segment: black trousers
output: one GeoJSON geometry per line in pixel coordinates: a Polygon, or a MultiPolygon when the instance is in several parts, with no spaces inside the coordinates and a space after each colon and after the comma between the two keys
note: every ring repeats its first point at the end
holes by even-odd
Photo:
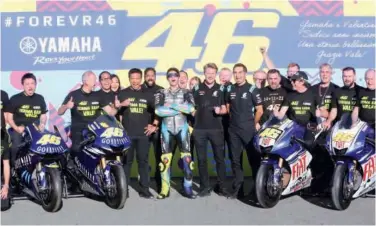
{"type": "Polygon", "coordinates": [[[150,140],[150,142],[153,146],[155,158],[155,173],[154,175],[157,187],[157,192],[160,193],[161,187],[161,174],[159,166],[159,164],[161,161],[162,150],[161,149],[161,135],[159,130],[157,131],[151,135],[150,140]]]}
{"type": "Polygon", "coordinates": [[[15,163],[18,151],[19,151],[19,147],[22,143],[23,142],[23,138],[22,135],[14,131],[10,134],[12,143],[11,148],[10,159],[10,163],[11,167],[15,167],[15,163]]]}
{"type": "Polygon", "coordinates": [[[207,152],[208,140],[212,147],[215,161],[216,163],[217,178],[217,182],[220,187],[224,186],[226,176],[225,155],[223,135],[223,130],[206,130],[196,129],[193,131],[195,143],[197,155],[198,165],[200,180],[200,188],[204,189],[205,188],[209,188],[210,184],[209,183],[209,177],[207,159],[207,152]]]}
{"type": "Polygon", "coordinates": [[[131,169],[134,157],[134,153],[136,152],[136,157],[138,165],[138,171],[140,179],[140,183],[141,189],[148,189],[149,187],[150,182],[149,177],[149,150],[150,144],[149,137],[144,136],[142,137],[130,137],[132,143],[131,147],[128,151],[127,154],[124,159],[124,169],[126,176],[127,174],[128,185],[130,181],[131,171],[131,169]]]}
{"type": "Polygon", "coordinates": [[[83,140],[84,140],[82,132],[86,127],[72,127],[71,130],[71,139],[72,143],[71,150],[73,154],[75,154],[82,150],[80,145],[83,140]]]}
{"type": "Polygon", "coordinates": [[[260,154],[254,150],[252,141],[255,133],[254,129],[243,130],[231,128],[229,129],[230,147],[230,151],[231,155],[230,155],[232,166],[232,171],[235,177],[233,185],[235,187],[242,185],[244,180],[244,176],[242,164],[242,159],[243,149],[245,149],[247,154],[248,160],[251,166],[252,172],[252,177],[255,178],[260,165],[260,154]]]}

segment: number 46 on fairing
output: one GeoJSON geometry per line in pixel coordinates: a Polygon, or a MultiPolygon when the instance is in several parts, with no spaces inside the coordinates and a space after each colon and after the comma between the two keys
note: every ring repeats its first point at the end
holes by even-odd
{"type": "Polygon", "coordinates": [[[61,138],[57,136],[49,134],[46,134],[44,135],[38,140],[36,144],[44,145],[51,144],[55,145],[59,145],[61,141],[61,138]]]}
{"type": "Polygon", "coordinates": [[[119,137],[123,137],[123,130],[119,128],[111,127],[109,128],[108,128],[99,136],[103,138],[119,137]]]}
{"type": "Polygon", "coordinates": [[[263,61],[262,56],[258,51],[261,46],[269,47],[269,40],[266,36],[233,35],[240,21],[252,21],[253,28],[276,28],[279,21],[279,14],[272,12],[218,12],[214,17],[209,29],[199,29],[204,17],[204,12],[171,12],[163,18],[129,45],[126,48],[123,54],[122,60],[156,60],[157,62],[155,67],[157,71],[163,71],[172,66],[179,68],[183,68],[185,61],[189,59],[199,59],[201,57],[200,61],[196,63],[195,68],[198,71],[202,71],[203,66],[208,62],[214,62],[221,66],[231,68],[234,62],[228,63],[223,62],[226,54],[232,54],[236,57],[239,53],[227,53],[228,47],[233,44],[237,44],[244,45],[236,62],[246,62],[249,66],[249,70],[255,70],[259,68],[263,61]],[[169,32],[164,45],[160,47],[148,47],[151,43],[167,31],[169,32]],[[193,41],[199,32],[206,32],[206,37],[203,46],[193,46],[193,41]],[[202,50],[205,51],[201,54],[202,50]]]}

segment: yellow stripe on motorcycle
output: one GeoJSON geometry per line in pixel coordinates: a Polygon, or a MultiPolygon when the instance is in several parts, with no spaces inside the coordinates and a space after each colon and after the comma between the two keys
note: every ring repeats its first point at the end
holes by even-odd
{"type": "Polygon", "coordinates": [[[46,167],[51,168],[59,168],[59,166],[56,162],[54,163],[53,163],[45,165],[46,167]]]}

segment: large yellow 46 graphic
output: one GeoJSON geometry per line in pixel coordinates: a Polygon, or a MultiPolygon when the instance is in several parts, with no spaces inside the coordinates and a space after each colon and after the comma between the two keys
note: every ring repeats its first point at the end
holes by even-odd
{"type": "Polygon", "coordinates": [[[58,145],[61,143],[61,138],[57,136],[49,134],[44,134],[37,142],[36,144],[45,145],[49,144],[58,145]]]}
{"type": "Polygon", "coordinates": [[[102,133],[100,137],[106,138],[117,137],[123,137],[123,130],[119,128],[111,127],[104,130],[106,131],[102,133]]]}
{"type": "Polygon", "coordinates": [[[223,63],[226,54],[230,54],[239,55],[237,62],[244,62],[249,68],[249,70],[256,70],[260,68],[263,59],[258,49],[263,46],[269,47],[269,38],[262,36],[233,35],[236,28],[240,21],[253,21],[253,28],[276,28],[279,21],[279,14],[272,12],[220,12],[216,14],[211,24],[210,28],[206,33],[206,37],[204,42],[205,48],[200,46],[193,46],[193,41],[197,34],[205,12],[173,12],[167,15],[128,46],[124,51],[122,60],[157,60],[156,71],[164,71],[168,68],[173,66],[179,68],[183,68],[185,60],[202,58],[195,66],[200,73],[203,69],[203,65],[209,62],[213,62],[223,67],[232,67],[233,63],[223,63]],[[148,45],[166,32],[169,32],[163,47],[149,47],[148,45]],[[242,45],[243,47],[240,53],[228,53],[228,47],[233,44],[242,45]]]}

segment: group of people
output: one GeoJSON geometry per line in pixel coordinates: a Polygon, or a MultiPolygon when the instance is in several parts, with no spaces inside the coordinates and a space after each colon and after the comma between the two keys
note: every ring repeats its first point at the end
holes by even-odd
{"type": "MultiPolygon", "coordinates": [[[[207,163],[207,143],[211,144],[216,164],[217,180],[214,190],[217,194],[231,198],[241,198],[245,196],[243,188],[244,177],[242,163],[242,155],[245,148],[252,171],[252,175],[254,179],[260,164],[260,156],[252,144],[253,137],[271,115],[280,118],[286,116],[301,125],[307,127],[304,140],[314,149],[314,127],[319,117],[322,121],[321,125],[327,130],[345,113],[352,113],[353,121],[359,119],[375,126],[375,69],[369,69],[365,74],[366,88],[355,84],[356,72],[353,67],[342,68],[343,88],[331,82],[333,71],[331,65],[325,63],[320,66],[320,83],[311,87],[307,74],[300,70],[299,64],[293,63],[288,65],[286,77],[281,75],[280,71],[272,68],[267,72],[260,70],[253,73],[253,85],[246,81],[247,67],[240,63],[235,64],[232,69],[226,68],[219,69],[215,63],[209,63],[204,66],[204,81],[195,76],[189,80],[186,72],[175,68],[169,68],[166,74],[169,86],[164,88],[156,84],[156,72],[154,68],[148,68],[143,71],[137,68],[131,69],[128,74],[130,86],[122,90],[118,76],[105,71],[99,74],[101,90],[94,91],[97,77],[91,70],[82,74],[82,87],[69,93],[58,110],[58,114],[62,115],[69,109],[71,113],[71,132],[72,146],[68,158],[68,167],[73,167],[76,154],[81,151],[82,130],[100,115],[102,111],[117,118],[123,125],[132,143],[124,159],[124,169],[129,181],[132,163],[135,155],[138,163],[139,185],[139,196],[145,198],[153,198],[153,194],[149,191],[149,146],[153,145],[157,162],[156,180],[158,185],[158,199],[168,198],[170,191],[170,169],[174,151],[179,146],[181,167],[184,173],[183,194],[189,198],[204,197],[210,195],[213,189],[210,184],[207,163]],[[200,189],[197,195],[192,191],[193,149],[197,150],[194,156],[198,164],[200,183],[200,189]],[[225,154],[227,144],[234,177],[231,189],[225,186],[226,177],[225,154]],[[219,83],[215,80],[219,73],[219,83]]],[[[38,119],[40,120],[40,129],[44,129],[47,118],[47,110],[44,97],[35,93],[37,82],[35,75],[27,73],[21,79],[24,90],[9,99],[6,92],[1,91],[1,127],[3,179],[1,197],[7,197],[10,177],[10,166],[14,165],[18,147],[22,140],[22,134],[26,125],[38,119]],[[14,131],[9,139],[6,129],[6,122],[14,131]]]]}

